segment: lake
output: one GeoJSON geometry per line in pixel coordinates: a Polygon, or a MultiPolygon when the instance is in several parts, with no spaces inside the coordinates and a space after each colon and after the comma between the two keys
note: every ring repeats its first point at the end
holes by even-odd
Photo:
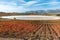
{"type": "Polygon", "coordinates": [[[56,20],[60,19],[60,17],[58,16],[47,16],[35,15],[21,15],[19,16],[1,16],[1,18],[3,18],[14,19],[15,18],[21,20],[56,20]]]}

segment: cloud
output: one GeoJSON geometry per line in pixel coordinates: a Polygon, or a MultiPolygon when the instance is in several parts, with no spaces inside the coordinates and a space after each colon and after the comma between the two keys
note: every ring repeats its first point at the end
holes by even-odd
{"type": "Polygon", "coordinates": [[[26,7],[28,7],[38,2],[34,1],[25,2],[24,0],[20,0],[20,2],[23,2],[23,4],[19,6],[17,6],[17,3],[13,1],[7,2],[0,2],[0,11],[3,12],[24,12],[30,10],[26,7]]]}
{"type": "Polygon", "coordinates": [[[52,1],[52,0],[51,1],[42,3],[38,3],[34,4],[27,9],[32,10],[43,10],[54,9],[59,9],[60,7],[60,1],[58,2],[55,0],[52,1]]]}
{"type": "Polygon", "coordinates": [[[9,0],[3,1],[0,0],[0,12],[24,12],[34,10],[47,9],[55,9],[60,7],[60,5],[59,7],[60,2],[58,2],[55,0],[46,0],[48,1],[44,0],[33,0],[29,1],[23,0],[11,0],[7,1],[9,0]]]}
{"type": "Polygon", "coordinates": [[[30,6],[38,2],[34,1],[28,1],[30,2],[26,2],[26,3],[22,5],[25,6],[30,6]]]}
{"type": "Polygon", "coordinates": [[[26,11],[24,7],[22,6],[17,6],[17,3],[13,1],[9,2],[0,2],[0,12],[25,12],[26,11]]]}
{"type": "Polygon", "coordinates": [[[11,12],[15,9],[11,6],[5,5],[0,5],[0,11],[5,12],[11,11],[11,12]],[[12,9],[13,9],[13,10],[12,11],[12,9]]]}
{"type": "Polygon", "coordinates": [[[1,5],[0,3],[0,12],[25,12],[26,11],[24,7],[20,6],[16,6],[6,5],[1,5]]]}
{"type": "Polygon", "coordinates": [[[43,8],[46,8],[47,7],[47,9],[54,7],[55,8],[55,7],[57,8],[59,6],[60,7],[59,5],[60,4],[60,2],[54,1],[52,2],[50,1],[50,2],[46,2],[46,3],[40,3],[40,4],[36,4],[31,7],[35,7],[35,8],[42,8],[43,7],[43,8]],[[58,5],[58,6],[57,5],[58,5]]]}
{"type": "Polygon", "coordinates": [[[22,0],[18,0],[21,2],[26,3],[26,1],[22,0]]]}
{"type": "Polygon", "coordinates": [[[12,2],[0,2],[0,5],[13,5],[11,6],[18,5],[16,3],[11,1],[12,2]]]}

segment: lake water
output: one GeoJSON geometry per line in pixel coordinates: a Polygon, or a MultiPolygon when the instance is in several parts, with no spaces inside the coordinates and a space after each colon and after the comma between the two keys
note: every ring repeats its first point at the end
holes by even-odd
{"type": "Polygon", "coordinates": [[[60,17],[56,16],[47,16],[35,15],[21,15],[19,16],[1,16],[1,18],[3,18],[14,19],[15,18],[21,20],[56,20],[60,19],[60,17]]]}

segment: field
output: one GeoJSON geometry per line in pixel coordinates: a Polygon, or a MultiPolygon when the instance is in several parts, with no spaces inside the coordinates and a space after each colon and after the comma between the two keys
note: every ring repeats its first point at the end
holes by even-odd
{"type": "Polygon", "coordinates": [[[28,21],[28,20],[8,20],[8,21],[0,21],[0,37],[2,37],[0,39],[2,39],[2,40],[4,39],[7,40],[11,38],[11,40],[14,39],[18,40],[19,38],[21,40],[23,39],[23,40],[60,40],[60,23],[59,23],[59,20],[54,20],[53,21],[52,20],[50,21],[49,19],[48,21],[44,21],[44,20],[40,21],[39,20],[38,21],[35,21],[35,20],[34,21],[28,21]],[[4,38],[2,39],[2,38],[4,38]]]}

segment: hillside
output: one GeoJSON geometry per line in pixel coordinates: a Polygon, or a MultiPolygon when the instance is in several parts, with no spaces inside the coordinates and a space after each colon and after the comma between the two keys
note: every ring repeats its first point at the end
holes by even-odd
{"type": "Polygon", "coordinates": [[[7,13],[5,12],[0,12],[0,16],[6,16],[17,15],[55,15],[60,16],[60,10],[58,9],[54,10],[40,10],[32,11],[28,11],[24,13],[20,13],[14,12],[10,13],[12,12],[7,13]]]}

